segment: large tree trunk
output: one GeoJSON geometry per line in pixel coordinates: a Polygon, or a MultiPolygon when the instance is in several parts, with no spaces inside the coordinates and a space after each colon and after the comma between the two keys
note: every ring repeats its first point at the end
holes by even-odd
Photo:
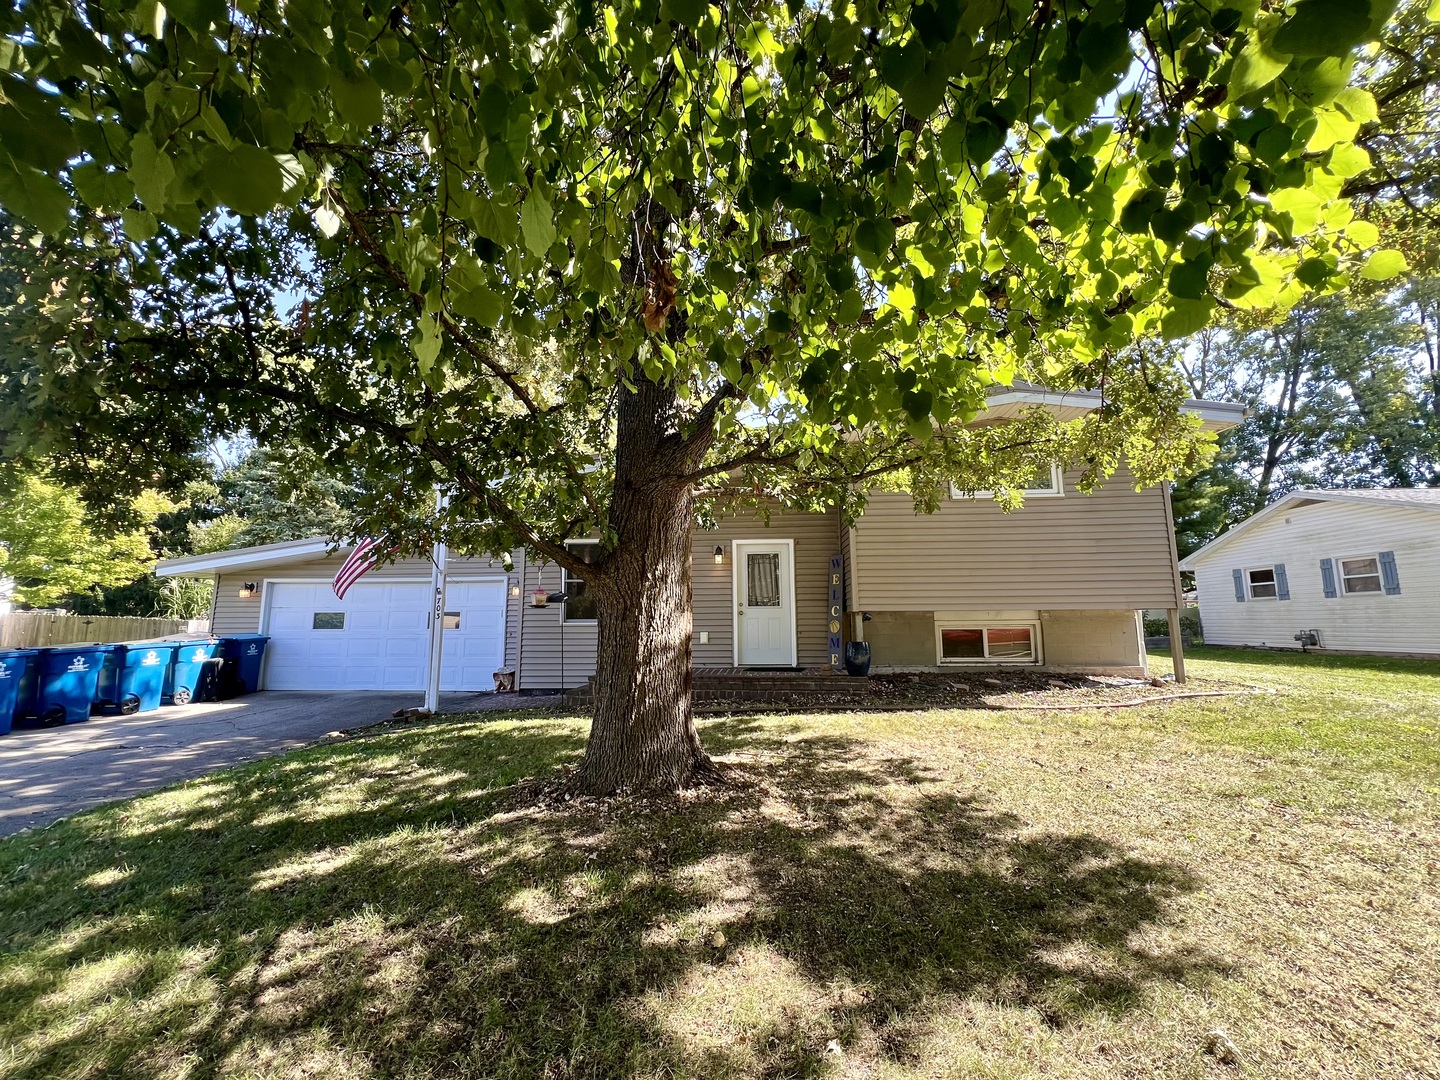
{"type": "Polygon", "coordinates": [[[594,584],[598,603],[598,646],[592,729],[575,787],[586,794],[608,794],[619,791],[675,791],[703,779],[713,768],[701,745],[693,714],[690,648],[692,632],[691,564],[693,447],[679,432],[674,392],[641,379],[635,391],[622,391],[617,422],[617,469],[610,518],[617,540],[594,584]]]}

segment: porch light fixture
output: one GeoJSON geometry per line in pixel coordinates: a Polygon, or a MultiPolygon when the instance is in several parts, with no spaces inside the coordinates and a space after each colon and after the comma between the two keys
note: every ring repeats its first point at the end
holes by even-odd
{"type": "Polygon", "coordinates": [[[249,582],[244,582],[238,590],[238,597],[242,599],[252,598],[257,595],[259,591],[259,587],[257,583],[249,582]]]}
{"type": "Polygon", "coordinates": [[[521,586],[517,583],[511,585],[510,592],[511,596],[518,598],[521,593],[521,586]]]}
{"type": "Polygon", "coordinates": [[[714,560],[717,565],[722,564],[724,560],[724,551],[723,546],[717,545],[714,550],[714,560]]]}

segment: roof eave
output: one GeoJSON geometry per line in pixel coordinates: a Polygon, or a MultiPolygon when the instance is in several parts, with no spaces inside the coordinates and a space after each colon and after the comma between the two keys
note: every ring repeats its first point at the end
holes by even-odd
{"type": "MultiPolygon", "coordinates": [[[[157,577],[186,577],[207,576],[219,572],[237,572],[312,560],[330,554],[331,542],[327,537],[314,537],[304,539],[254,547],[233,549],[200,555],[161,560],[156,566],[155,573],[157,577]]],[[[346,550],[346,545],[341,545],[338,550],[346,550]]]]}

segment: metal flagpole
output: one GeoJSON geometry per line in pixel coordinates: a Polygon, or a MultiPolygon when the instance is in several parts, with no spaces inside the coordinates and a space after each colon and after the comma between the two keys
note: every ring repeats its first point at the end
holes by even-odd
{"type": "MultiPolygon", "coordinates": [[[[447,545],[437,540],[432,551],[432,604],[430,618],[430,629],[428,674],[424,708],[431,713],[438,713],[442,664],[443,626],[445,608],[447,545]]],[[[448,499],[437,486],[436,493],[437,520],[448,505],[448,499]]]]}

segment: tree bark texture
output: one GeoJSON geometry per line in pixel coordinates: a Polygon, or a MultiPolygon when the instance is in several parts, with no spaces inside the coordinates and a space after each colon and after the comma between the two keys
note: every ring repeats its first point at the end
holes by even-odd
{"type": "Polygon", "coordinates": [[[672,791],[690,786],[712,770],[694,722],[690,648],[692,632],[691,543],[693,524],[693,486],[688,477],[695,467],[696,446],[679,428],[676,396],[671,389],[641,380],[634,391],[623,390],[618,408],[616,474],[610,519],[617,535],[614,548],[603,560],[594,584],[598,609],[598,645],[591,732],[575,787],[583,793],[601,795],[624,791],[672,791]]]}

